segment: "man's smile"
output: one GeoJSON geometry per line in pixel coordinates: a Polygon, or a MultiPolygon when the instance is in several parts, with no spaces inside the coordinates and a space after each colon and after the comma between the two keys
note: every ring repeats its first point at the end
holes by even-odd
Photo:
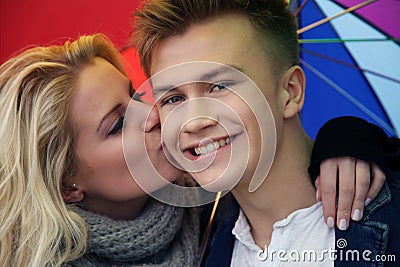
{"type": "Polygon", "coordinates": [[[191,145],[185,147],[182,151],[185,156],[191,160],[195,160],[199,159],[200,156],[204,155],[213,154],[220,149],[225,147],[229,145],[236,138],[238,134],[234,135],[221,137],[207,138],[203,139],[200,141],[196,142],[191,145]]]}

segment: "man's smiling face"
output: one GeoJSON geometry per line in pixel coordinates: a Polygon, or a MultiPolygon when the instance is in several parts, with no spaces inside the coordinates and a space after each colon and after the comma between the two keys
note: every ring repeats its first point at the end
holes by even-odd
{"type": "Polygon", "coordinates": [[[280,109],[273,110],[278,97],[275,90],[277,82],[272,78],[270,64],[257,40],[253,26],[245,17],[237,14],[229,14],[189,27],[184,34],[167,38],[159,43],[155,50],[152,68],[152,82],[155,96],[163,125],[163,140],[168,150],[179,164],[189,171],[202,186],[209,185],[208,189],[214,191],[230,189],[244,176],[247,184],[257,166],[263,146],[267,146],[273,155],[275,148],[275,127],[274,120],[265,98],[269,101],[274,113],[280,113],[280,109]],[[255,114],[262,114],[264,122],[260,122],[255,114]],[[269,137],[262,140],[264,135],[269,137]],[[261,129],[266,132],[261,134],[261,129]]]}

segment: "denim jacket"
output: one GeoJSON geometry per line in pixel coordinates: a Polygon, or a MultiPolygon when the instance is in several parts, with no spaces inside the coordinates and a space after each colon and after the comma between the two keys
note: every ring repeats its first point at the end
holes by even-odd
{"type": "MultiPolygon", "coordinates": [[[[348,230],[344,231],[335,228],[335,237],[336,251],[335,266],[400,266],[400,173],[391,172],[387,177],[387,181],[377,197],[365,208],[363,218],[360,222],[351,221],[348,230]]],[[[210,267],[229,267],[231,263],[231,258],[235,241],[232,231],[239,214],[239,206],[230,193],[221,200],[216,217],[216,221],[211,235],[208,242],[201,266],[210,267]]]]}

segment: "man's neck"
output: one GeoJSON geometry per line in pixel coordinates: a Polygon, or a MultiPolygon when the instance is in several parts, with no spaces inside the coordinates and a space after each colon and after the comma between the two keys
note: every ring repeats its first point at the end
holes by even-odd
{"type": "Polygon", "coordinates": [[[273,165],[267,177],[262,185],[254,193],[249,193],[248,188],[248,183],[240,184],[231,191],[237,200],[248,220],[255,243],[262,248],[270,243],[272,232],[272,228],[274,223],[285,218],[291,213],[299,209],[308,207],[316,203],[315,190],[310,180],[307,170],[309,163],[313,142],[304,132],[297,129],[290,129],[290,126],[286,126],[284,133],[278,145],[273,165]]]}

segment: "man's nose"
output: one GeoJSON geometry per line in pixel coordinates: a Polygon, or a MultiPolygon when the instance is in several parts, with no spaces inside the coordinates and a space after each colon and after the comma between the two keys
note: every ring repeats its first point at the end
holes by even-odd
{"type": "Polygon", "coordinates": [[[218,122],[217,122],[216,118],[213,118],[213,116],[207,116],[201,115],[203,116],[198,116],[188,120],[184,125],[182,129],[183,133],[197,133],[210,127],[216,126],[218,122]]]}
{"type": "Polygon", "coordinates": [[[214,101],[211,99],[200,97],[191,99],[183,104],[180,108],[178,112],[181,117],[181,129],[182,133],[190,133],[188,134],[198,133],[205,129],[213,127],[218,124],[218,116],[214,101]]]}

